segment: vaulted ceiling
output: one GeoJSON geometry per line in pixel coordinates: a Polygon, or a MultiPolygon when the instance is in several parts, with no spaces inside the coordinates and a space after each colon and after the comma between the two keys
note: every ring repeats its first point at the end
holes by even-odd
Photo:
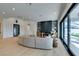
{"type": "Polygon", "coordinates": [[[0,3],[0,16],[5,17],[3,18],[14,17],[21,18],[25,20],[30,20],[39,21],[44,20],[42,21],[47,20],[53,20],[53,21],[58,19],[59,15],[60,16],[64,9],[66,5],[66,3],[61,4],[63,3],[0,3]]]}

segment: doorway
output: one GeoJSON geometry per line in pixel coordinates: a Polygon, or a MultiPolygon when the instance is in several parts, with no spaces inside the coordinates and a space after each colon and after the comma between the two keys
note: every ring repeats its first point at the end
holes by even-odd
{"type": "Polygon", "coordinates": [[[16,37],[20,35],[20,25],[18,24],[13,24],[13,37],[16,37]]]}

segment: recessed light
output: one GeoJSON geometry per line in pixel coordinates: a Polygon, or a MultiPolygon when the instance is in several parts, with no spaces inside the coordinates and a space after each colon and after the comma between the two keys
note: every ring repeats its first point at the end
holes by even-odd
{"type": "Polygon", "coordinates": [[[12,8],[13,11],[15,11],[15,8],[12,8]]]}
{"type": "Polygon", "coordinates": [[[28,6],[31,6],[33,4],[31,3],[24,3],[28,6]]]}
{"type": "Polygon", "coordinates": [[[2,14],[5,14],[5,12],[2,12],[2,14]]]}
{"type": "Polygon", "coordinates": [[[32,3],[29,3],[29,5],[32,5],[32,3]]]}

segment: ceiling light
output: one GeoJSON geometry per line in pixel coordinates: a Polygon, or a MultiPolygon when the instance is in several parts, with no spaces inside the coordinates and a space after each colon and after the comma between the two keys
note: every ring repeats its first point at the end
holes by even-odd
{"type": "Polygon", "coordinates": [[[2,14],[5,14],[5,12],[2,12],[2,14]]]}
{"type": "Polygon", "coordinates": [[[15,8],[12,8],[13,11],[15,11],[15,8]]]}

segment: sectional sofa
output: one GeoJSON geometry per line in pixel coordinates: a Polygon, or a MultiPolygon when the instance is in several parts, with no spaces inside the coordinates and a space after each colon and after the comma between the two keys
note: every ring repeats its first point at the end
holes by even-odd
{"type": "Polygon", "coordinates": [[[49,37],[42,38],[40,37],[28,37],[24,38],[20,37],[18,40],[18,43],[21,45],[34,48],[45,49],[52,49],[53,47],[53,38],[49,37]]]}

